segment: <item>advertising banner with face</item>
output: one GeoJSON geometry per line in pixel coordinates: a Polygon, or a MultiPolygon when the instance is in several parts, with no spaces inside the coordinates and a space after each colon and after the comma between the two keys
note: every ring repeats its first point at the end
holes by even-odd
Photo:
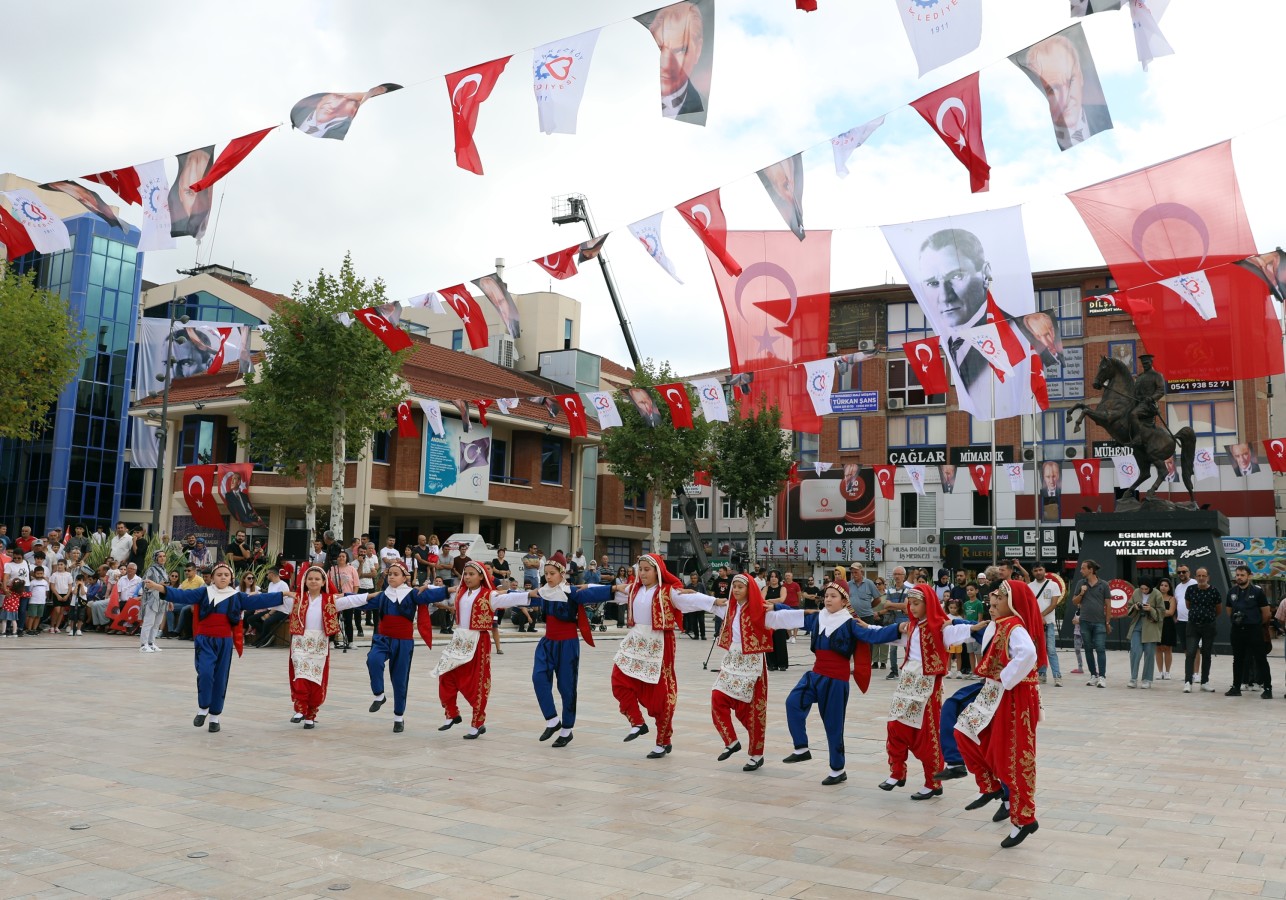
{"type": "Polygon", "coordinates": [[[1057,143],[1061,150],[1066,150],[1094,135],[1112,129],[1112,122],[1096,69],[1082,26],[1078,23],[1009,57],[1045,95],[1057,143]]]}

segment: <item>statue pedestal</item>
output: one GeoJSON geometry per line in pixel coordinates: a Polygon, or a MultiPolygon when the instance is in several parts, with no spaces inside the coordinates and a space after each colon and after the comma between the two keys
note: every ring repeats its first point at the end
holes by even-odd
{"type": "MultiPolygon", "coordinates": [[[[1083,536],[1080,548],[1080,560],[1091,559],[1100,564],[1099,577],[1105,580],[1121,578],[1138,585],[1140,569],[1137,564],[1141,561],[1159,561],[1187,564],[1194,576],[1197,569],[1203,567],[1208,570],[1211,582],[1225,597],[1229,588],[1227,567],[1221,539],[1230,533],[1226,516],[1215,510],[1144,510],[1104,513],[1084,513],[1076,516],[1076,528],[1083,536]]],[[[1144,569],[1146,576],[1155,579],[1165,572],[1144,569]]]]}

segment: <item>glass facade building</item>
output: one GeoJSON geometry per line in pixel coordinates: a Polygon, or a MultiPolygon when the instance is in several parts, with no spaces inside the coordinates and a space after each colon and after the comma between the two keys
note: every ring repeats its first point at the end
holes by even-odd
{"type": "Polygon", "coordinates": [[[78,375],[63,389],[42,434],[32,441],[0,440],[0,520],[12,529],[29,524],[35,532],[84,524],[89,531],[98,523],[110,529],[119,513],[124,486],[128,404],[134,359],[135,332],[139,309],[142,258],[137,249],[140,232],[132,226],[124,233],[90,214],[65,219],[73,249],[50,255],[29,254],[10,263],[19,272],[35,271],[38,286],[61,295],[69,303],[70,313],[86,336],[78,375]]]}

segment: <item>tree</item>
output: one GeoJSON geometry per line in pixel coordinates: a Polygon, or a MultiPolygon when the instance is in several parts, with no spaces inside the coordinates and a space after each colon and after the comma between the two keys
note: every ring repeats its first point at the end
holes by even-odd
{"type": "Polygon", "coordinates": [[[85,333],[79,329],[66,301],[60,295],[36,288],[33,271],[23,275],[16,274],[0,263],[0,359],[0,437],[23,440],[38,437],[46,426],[47,415],[63,389],[74,377],[84,351],[85,333]]]}
{"type": "Polygon", "coordinates": [[[767,514],[772,501],[789,475],[791,442],[788,433],[780,428],[780,413],[777,407],[762,407],[743,418],[737,409],[731,412],[729,423],[717,423],[712,436],[712,451],[708,466],[711,478],[723,494],[743,509],[747,520],[747,549],[751,564],[755,562],[755,520],[767,514]]]}
{"type": "MultiPolygon", "coordinates": [[[[650,427],[632,403],[625,399],[617,403],[623,426],[602,431],[601,449],[610,472],[622,481],[626,490],[634,495],[653,491],[652,530],[652,549],[659,548],[663,503],[692,479],[694,470],[706,453],[711,426],[703,418],[694,418],[694,428],[673,428],[667,404],[656,402],[661,421],[657,427],[650,427]]],[[[657,364],[649,358],[635,375],[631,386],[645,388],[678,380],[666,363],[657,364]]],[[[690,409],[694,395],[688,391],[690,409]]]]}
{"type": "Polygon", "coordinates": [[[323,271],[305,286],[295,284],[291,299],[281,303],[273,314],[265,338],[265,357],[257,372],[247,376],[245,420],[250,429],[250,452],[283,467],[288,475],[306,480],[305,518],[311,535],[316,532],[316,468],[329,460],[332,466],[329,528],[339,539],[344,533],[344,477],[349,445],[365,447],[374,432],[390,426],[389,411],[407,396],[407,387],[399,376],[406,352],[394,356],[368,329],[356,323],[347,328],[336,319],[340,314],[387,303],[383,280],[368,282],[357,275],[347,253],[336,276],[323,271]]]}

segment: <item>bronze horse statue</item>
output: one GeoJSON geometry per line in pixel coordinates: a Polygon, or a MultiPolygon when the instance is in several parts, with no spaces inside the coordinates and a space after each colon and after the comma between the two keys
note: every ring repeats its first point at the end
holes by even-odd
{"type": "Polygon", "coordinates": [[[1095,409],[1080,402],[1067,411],[1067,420],[1071,422],[1076,414],[1074,431],[1079,432],[1086,416],[1105,429],[1115,441],[1131,448],[1139,468],[1138,478],[1127,490],[1137,498],[1137,489],[1147,478],[1154,466],[1157,470],[1156,478],[1146,492],[1146,500],[1155,500],[1157,489],[1166,476],[1165,461],[1179,452],[1180,473],[1191,503],[1195,504],[1193,481],[1196,434],[1189,425],[1172,434],[1165,426],[1157,427],[1138,421],[1135,414],[1134,378],[1129,369],[1119,359],[1103,356],[1092,385],[1104,395],[1095,409]]]}

